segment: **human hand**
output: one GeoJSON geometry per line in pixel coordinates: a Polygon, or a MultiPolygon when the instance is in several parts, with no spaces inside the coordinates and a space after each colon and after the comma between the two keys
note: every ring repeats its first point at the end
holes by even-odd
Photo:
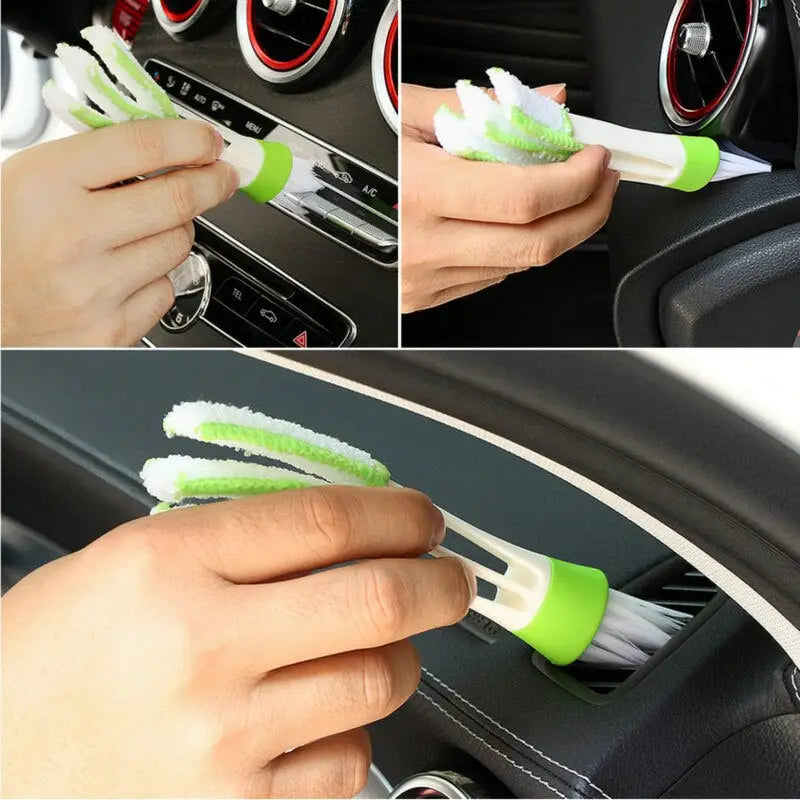
{"type": "MultiPolygon", "coordinates": [[[[597,231],[607,222],[620,174],[607,169],[610,152],[599,146],[586,147],[565,162],[525,167],[458,159],[445,152],[436,143],[433,127],[434,112],[444,103],[455,109],[460,107],[455,90],[439,90],[406,84],[402,85],[402,238],[403,258],[402,281],[402,311],[409,312],[432,307],[497,284],[512,273],[547,264],[597,231]]],[[[566,99],[562,85],[538,89],[561,102],[566,99]]]]}
{"type": "Polygon", "coordinates": [[[406,637],[430,628],[454,623],[465,614],[476,586],[457,559],[418,559],[444,537],[443,517],[426,497],[412,490],[328,487],[291,491],[173,511],[125,524],[80,551],[37,569],[7,593],[2,602],[2,795],[39,797],[329,797],[356,794],[364,784],[371,758],[369,740],[361,726],[390,714],[415,691],[419,678],[418,656],[406,637]],[[359,563],[309,574],[313,570],[357,558],[359,563]]]}
{"type": "Polygon", "coordinates": [[[33,147],[12,156],[2,166],[2,330],[4,346],[130,346],[150,330],[174,302],[174,291],[166,274],[186,258],[194,242],[193,217],[229,198],[238,186],[238,174],[229,164],[216,160],[224,147],[223,139],[208,125],[199,121],[149,120],[115,125],[33,147]],[[120,187],[114,183],[172,167],[187,167],[120,187]]]}

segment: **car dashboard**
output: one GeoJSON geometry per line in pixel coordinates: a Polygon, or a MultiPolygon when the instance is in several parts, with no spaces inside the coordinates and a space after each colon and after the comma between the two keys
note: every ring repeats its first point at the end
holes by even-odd
{"type": "Polygon", "coordinates": [[[168,93],[183,117],[205,119],[238,133],[288,144],[296,160],[310,163],[322,189],[293,195],[286,191],[267,204],[256,204],[241,193],[197,219],[192,279],[183,291],[178,286],[176,306],[144,340],[152,346],[278,346],[295,347],[394,346],[397,341],[397,179],[396,96],[394,51],[397,5],[372,2],[303,4],[290,14],[282,14],[245,1],[235,4],[210,0],[195,4],[156,0],[153,13],[145,13],[133,39],[133,52],[168,93]],[[328,27],[323,41],[311,40],[320,20],[328,27]],[[330,19],[318,9],[328,7],[330,19]]]}

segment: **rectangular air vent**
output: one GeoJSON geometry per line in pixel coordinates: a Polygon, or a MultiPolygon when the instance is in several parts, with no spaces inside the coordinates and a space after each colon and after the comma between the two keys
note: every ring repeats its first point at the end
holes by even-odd
{"type": "MultiPolygon", "coordinates": [[[[660,569],[651,581],[637,581],[635,589],[632,594],[673,609],[687,613],[695,617],[704,609],[719,592],[718,588],[705,576],[682,559],[676,559],[670,562],[670,567],[666,574],[660,569]]],[[[631,669],[604,669],[575,663],[564,671],[576,678],[587,688],[598,694],[607,694],[615,690],[637,670],[631,669]]]]}

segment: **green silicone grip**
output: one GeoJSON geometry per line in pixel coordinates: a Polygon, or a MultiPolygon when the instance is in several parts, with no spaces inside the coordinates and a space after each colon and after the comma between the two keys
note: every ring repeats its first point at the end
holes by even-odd
{"type": "Polygon", "coordinates": [[[720,163],[720,151],[715,141],[707,137],[689,136],[678,136],[686,153],[686,163],[681,175],[668,187],[683,191],[692,192],[705,187],[716,173],[720,163]]]}
{"type": "Polygon", "coordinates": [[[264,141],[260,139],[259,143],[263,151],[264,156],[261,167],[255,178],[246,186],[240,189],[258,203],[263,203],[269,202],[282,191],[288,181],[292,171],[293,157],[290,148],[281,142],[264,141]]]}
{"type": "Polygon", "coordinates": [[[608,599],[609,586],[605,574],[600,570],[557,560],[551,558],[551,578],[547,593],[540,609],[534,618],[525,627],[512,632],[556,665],[567,665],[577,660],[591,643],[603,620],[608,599]]]}

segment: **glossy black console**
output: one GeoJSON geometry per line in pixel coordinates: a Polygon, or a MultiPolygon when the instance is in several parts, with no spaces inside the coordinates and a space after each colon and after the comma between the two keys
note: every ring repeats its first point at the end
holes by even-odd
{"type": "MultiPolygon", "coordinates": [[[[324,85],[302,94],[281,94],[249,69],[238,46],[234,13],[191,43],[173,40],[161,29],[152,15],[148,15],[134,41],[133,52],[143,64],[151,58],[174,67],[240,102],[251,111],[278,121],[287,130],[302,136],[352,164],[362,165],[363,174],[378,175],[388,184],[396,185],[397,163],[397,138],[385,123],[373,94],[368,47],[363,48],[340,73],[324,85]]],[[[240,193],[204,215],[196,227],[200,239],[203,220],[321,300],[352,322],[355,335],[353,346],[374,347],[397,345],[397,273],[378,263],[385,256],[381,250],[373,261],[355,250],[362,245],[346,231],[338,239],[326,223],[307,218],[311,212],[300,207],[294,215],[274,204],[258,205],[240,193]],[[353,250],[342,244],[352,238],[353,250]]],[[[180,334],[169,333],[158,326],[147,335],[148,341],[160,347],[231,346],[241,333],[233,330],[223,335],[208,323],[202,320],[180,334]]],[[[250,280],[260,285],[265,274],[263,265],[251,273],[251,266],[243,266],[250,280]]],[[[266,337],[262,346],[281,346],[266,337]]],[[[363,186],[374,187],[365,180],[363,186]]]]}

